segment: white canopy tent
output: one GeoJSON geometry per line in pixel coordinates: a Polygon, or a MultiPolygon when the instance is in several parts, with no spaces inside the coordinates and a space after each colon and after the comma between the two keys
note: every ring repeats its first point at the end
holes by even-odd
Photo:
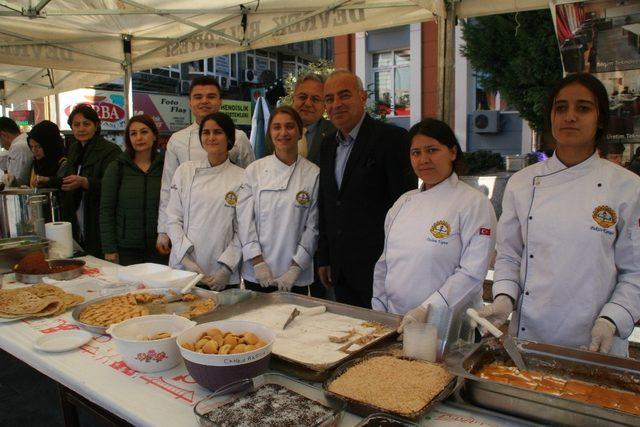
{"type": "MultiPolygon", "coordinates": [[[[125,87],[131,72],[241,51],[407,24],[446,17],[445,0],[299,0],[294,2],[279,0],[256,0],[243,2],[235,0],[189,0],[178,3],[174,0],[0,0],[0,81],[4,81],[4,91],[0,90],[1,103],[16,102],[109,81],[125,74],[125,87]],[[130,46],[130,55],[125,54],[126,46],[130,46]]],[[[456,14],[461,17],[545,8],[549,3],[541,0],[510,0],[506,1],[465,0],[456,2],[456,14]]],[[[130,84],[124,91],[130,93],[130,84]]]]}

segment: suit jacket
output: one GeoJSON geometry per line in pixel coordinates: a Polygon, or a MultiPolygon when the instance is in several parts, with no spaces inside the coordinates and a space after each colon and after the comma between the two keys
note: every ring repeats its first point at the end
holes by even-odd
{"type": "MultiPolygon", "coordinates": [[[[335,134],[335,128],[331,122],[321,117],[317,125],[312,141],[308,141],[308,154],[307,159],[320,167],[320,157],[322,142],[331,133],[335,134]]],[[[266,139],[266,156],[274,153],[274,147],[269,134],[267,132],[266,139]]]]}
{"type": "Polygon", "coordinates": [[[387,212],[402,194],[417,187],[417,179],[410,165],[408,133],[405,129],[374,120],[368,114],[364,119],[346,165],[340,190],[335,179],[336,132],[329,134],[321,146],[319,207],[320,211],[320,232],[318,254],[319,267],[330,265],[334,284],[342,271],[349,280],[348,286],[353,290],[371,297],[374,266],[382,252],[384,243],[384,222],[387,212]]]}

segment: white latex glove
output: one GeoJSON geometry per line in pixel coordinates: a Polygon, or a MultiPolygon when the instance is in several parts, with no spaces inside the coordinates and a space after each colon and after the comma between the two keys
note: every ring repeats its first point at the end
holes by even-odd
{"type": "MultiPolygon", "coordinates": [[[[492,303],[485,306],[478,310],[477,311],[479,316],[487,319],[498,328],[505,324],[509,316],[513,311],[514,307],[511,299],[509,296],[500,294],[496,297],[492,303]]],[[[478,326],[475,321],[471,320],[470,323],[473,328],[478,326]]],[[[487,331],[481,330],[482,334],[485,335],[487,331]]]]}
{"type": "Polygon", "coordinates": [[[186,254],[183,258],[181,262],[185,269],[189,271],[195,272],[200,274],[204,274],[203,270],[202,270],[191,256],[190,254],[186,254]]]}
{"type": "Polygon", "coordinates": [[[591,335],[592,339],[589,348],[590,351],[605,353],[609,353],[612,346],[614,336],[616,332],[616,326],[611,322],[604,318],[601,317],[597,318],[591,331],[591,335]]]}
{"type": "Polygon", "coordinates": [[[269,266],[266,262],[263,261],[255,265],[254,268],[255,275],[258,282],[262,287],[271,287],[274,283],[274,278],[269,266]]]}
{"type": "MultiPolygon", "coordinates": [[[[397,329],[397,333],[402,334],[405,326],[412,323],[426,323],[429,309],[428,305],[425,307],[420,305],[408,311],[404,316],[399,327],[397,329]]],[[[404,337],[400,335],[397,340],[401,341],[404,337]]]]}
{"type": "Polygon", "coordinates": [[[208,285],[211,290],[218,291],[222,290],[229,284],[229,280],[232,273],[230,269],[226,265],[222,264],[213,274],[214,275],[207,276],[203,282],[208,285]]]}
{"type": "Polygon", "coordinates": [[[294,284],[298,278],[302,271],[300,267],[296,265],[291,265],[285,273],[279,277],[275,279],[275,281],[280,291],[290,291],[294,284]]]}

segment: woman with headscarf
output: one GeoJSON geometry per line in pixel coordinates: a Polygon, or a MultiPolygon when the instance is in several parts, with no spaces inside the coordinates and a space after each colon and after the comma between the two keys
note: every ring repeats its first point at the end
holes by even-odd
{"type": "Polygon", "coordinates": [[[31,131],[27,134],[27,140],[34,157],[30,185],[32,187],[60,188],[62,184],[62,179],[67,172],[67,160],[64,155],[65,147],[58,126],[54,123],[48,120],[44,120],[33,127],[31,131]]]}

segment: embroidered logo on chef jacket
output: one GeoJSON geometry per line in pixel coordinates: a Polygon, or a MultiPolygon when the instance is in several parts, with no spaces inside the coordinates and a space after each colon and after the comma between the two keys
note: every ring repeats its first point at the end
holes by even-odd
{"type": "Polygon", "coordinates": [[[430,229],[431,234],[437,239],[441,239],[449,237],[451,233],[451,227],[448,222],[443,220],[439,220],[432,225],[430,229]]]}
{"type": "Polygon", "coordinates": [[[479,235],[484,236],[491,236],[491,230],[492,229],[488,228],[481,227],[479,231],[479,235]]]}
{"type": "Polygon", "coordinates": [[[225,196],[225,201],[228,206],[235,206],[237,202],[237,195],[235,192],[231,191],[229,191],[225,196]]]}
{"type": "Polygon", "coordinates": [[[305,191],[299,191],[296,195],[296,202],[301,206],[305,207],[309,204],[311,199],[309,193],[305,191]]]}
{"type": "Polygon", "coordinates": [[[608,228],[616,224],[617,220],[617,214],[613,209],[606,205],[600,205],[595,208],[592,215],[593,220],[599,225],[604,228],[608,228]]]}

